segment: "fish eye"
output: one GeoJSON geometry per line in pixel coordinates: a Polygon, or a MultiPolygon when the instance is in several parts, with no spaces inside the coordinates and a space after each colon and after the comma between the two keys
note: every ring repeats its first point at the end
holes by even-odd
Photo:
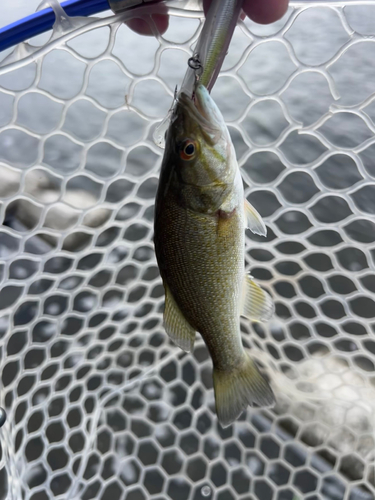
{"type": "Polygon", "coordinates": [[[194,142],[190,140],[186,140],[182,145],[180,152],[180,157],[184,160],[190,160],[194,157],[196,150],[196,146],[194,142]]]}
{"type": "Polygon", "coordinates": [[[189,156],[193,155],[195,151],[195,147],[194,144],[190,143],[184,148],[184,153],[188,156],[189,156]]]}

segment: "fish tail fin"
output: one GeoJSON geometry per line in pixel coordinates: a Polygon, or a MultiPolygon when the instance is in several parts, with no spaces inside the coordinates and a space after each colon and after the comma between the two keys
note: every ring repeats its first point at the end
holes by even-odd
{"type": "Polygon", "coordinates": [[[238,366],[230,370],[220,370],[214,367],[213,374],[213,378],[217,416],[220,423],[223,427],[226,427],[234,422],[248,405],[253,406],[254,402],[258,407],[272,406],[275,402],[275,398],[272,390],[270,386],[258,369],[255,363],[246,352],[244,354],[243,359],[238,366]]]}

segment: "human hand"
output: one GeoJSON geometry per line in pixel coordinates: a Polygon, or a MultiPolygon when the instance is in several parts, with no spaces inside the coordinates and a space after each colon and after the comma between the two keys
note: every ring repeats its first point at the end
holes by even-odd
{"type": "MultiPolygon", "coordinates": [[[[285,13],[288,7],[289,0],[244,0],[242,9],[248,17],[255,22],[261,24],[270,24],[280,19],[285,13]]],[[[150,25],[145,20],[138,18],[130,20],[126,23],[132,30],[140,34],[149,36],[153,35],[150,25]]],[[[169,15],[160,13],[151,15],[160,34],[163,34],[167,30],[169,21],[169,15]]],[[[206,15],[212,0],[203,0],[203,7],[206,15]]]]}

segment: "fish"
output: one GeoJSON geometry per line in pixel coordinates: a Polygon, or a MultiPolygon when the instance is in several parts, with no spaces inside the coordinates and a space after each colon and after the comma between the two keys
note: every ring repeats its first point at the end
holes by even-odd
{"type": "Polygon", "coordinates": [[[245,271],[245,228],[249,227],[255,234],[266,235],[266,227],[258,212],[245,198],[242,178],[229,132],[219,109],[205,86],[196,82],[193,95],[182,92],[178,96],[166,135],[165,149],[155,203],[154,238],[155,252],[165,292],[164,327],[171,340],[186,352],[192,352],[197,332],[202,336],[213,362],[213,383],[217,417],[223,428],[233,423],[248,406],[270,407],[275,401],[273,391],[243,346],[240,331],[240,315],[261,322],[269,320],[274,312],[273,300],[245,271]]]}

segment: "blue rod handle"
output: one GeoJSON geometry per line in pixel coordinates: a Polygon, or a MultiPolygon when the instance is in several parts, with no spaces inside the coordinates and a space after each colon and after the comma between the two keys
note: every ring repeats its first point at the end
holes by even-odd
{"type": "MultiPolygon", "coordinates": [[[[52,8],[46,8],[0,29],[0,52],[19,43],[45,32],[51,30],[55,21],[55,15],[52,8]]],[[[108,0],[67,0],[61,4],[67,15],[72,17],[77,16],[89,16],[110,9],[108,0]]]]}

